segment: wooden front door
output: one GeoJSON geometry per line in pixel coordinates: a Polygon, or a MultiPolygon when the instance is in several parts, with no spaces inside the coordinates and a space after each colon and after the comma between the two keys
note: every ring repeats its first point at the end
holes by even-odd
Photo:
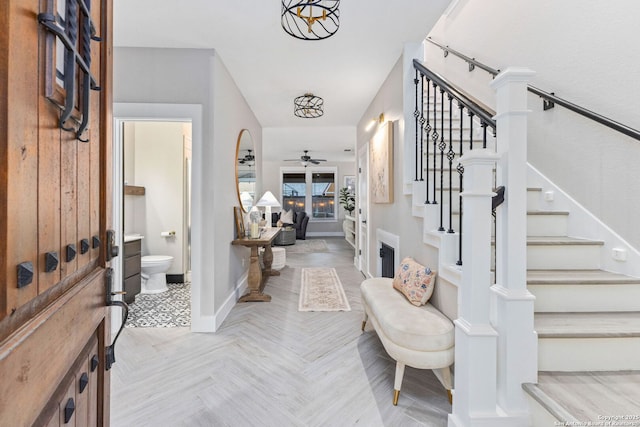
{"type": "Polygon", "coordinates": [[[110,319],[106,301],[107,274],[109,267],[107,232],[110,226],[111,90],[111,0],[0,0],[0,267],[3,277],[0,283],[0,426],[59,425],[109,425],[109,372],[106,368],[106,349],[110,343],[110,319]]]}

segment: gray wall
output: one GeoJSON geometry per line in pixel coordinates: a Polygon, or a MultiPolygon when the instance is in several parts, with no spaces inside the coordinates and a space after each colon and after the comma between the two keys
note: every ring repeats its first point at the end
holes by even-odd
{"type": "MultiPolygon", "coordinates": [[[[640,60],[633,43],[638,39],[637,18],[640,14],[640,2],[633,0],[619,0],[615,4],[594,0],[545,0],[522,2],[507,0],[461,0],[449,14],[441,18],[430,34],[434,39],[494,68],[503,69],[508,66],[526,66],[537,73],[532,83],[542,89],[636,129],[640,129],[639,100],[640,82],[636,74],[640,60]]],[[[640,249],[640,228],[636,224],[640,203],[640,167],[636,164],[640,158],[640,142],[608,130],[558,106],[552,110],[542,112],[542,102],[536,95],[529,95],[530,116],[528,153],[530,163],[635,247],[640,249]]],[[[492,77],[478,69],[469,74],[466,64],[452,55],[445,58],[440,49],[426,42],[427,63],[430,67],[466,88],[475,88],[473,94],[492,106],[492,92],[488,85],[492,77]]]]}
{"type": "Polygon", "coordinates": [[[393,172],[394,202],[390,204],[380,204],[372,203],[369,195],[369,214],[367,219],[369,232],[368,257],[368,271],[363,272],[376,276],[377,259],[376,232],[378,228],[398,236],[400,241],[400,259],[409,256],[424,264],[433,266],[437,260],[432,255],[427,246],[422,243],[422,219],[412,216],[412,199],[410,195],[403,195],[403,133],[404,129],[403,110],[403,59],[399,59],[367,109],[357,127],[357,150],[359,154],[373,136],[377,126],[367,132],[366,128],[372,117],[378,117],[380,113],[384,113],[384,120],[393,122],[394,131],[393,154],[393,172]]]}
{"type": "Polygon", "coordinates": [[[195,165],[200,162],[201,183],[200,194],[194,186],[193,207],[202,220],[201,230],[193,229],[192,235],[197,233],[201,243],[201,254],[193,254],[194,262],[198,256],[201,267],[200,302],[199,312],[208,319],[209,324],[197,325],[199,330],[213,330],[223,320],[214,318],[224,303],[235,302],[233,289],[246,271],[243,260],[248,257],[248,251],[242,248],[231,249],[230,243],[234,236],[233,206],[238,204],[235,189],[235,147],[239,131],[244,128],[250,129],[259,159],[261,155],[261,127],[220,59],[213,50],[186,49],[114,48],[114,102],[131,103],[201,104],[203,113],[202,146],[198,154],[194,142],[194,173],[198,173],[195,165]]]}

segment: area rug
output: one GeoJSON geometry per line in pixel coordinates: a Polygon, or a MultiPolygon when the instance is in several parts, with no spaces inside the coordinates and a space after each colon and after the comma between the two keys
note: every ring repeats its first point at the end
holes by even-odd
{"type": "Polygon", "coordinates": [[[129,305],[129,316],[125,326],[130,328],[143,327],[155,327],[159,328],[180,327],[186,327],[190,326],[191,311],[190,310],[190,283],[181,283],[175,284],[169,283],[167,286],[169,290],[159,294],[138,294],[135,298],[135,302],[129,305]]]}
{"type": "Polygon", "coordinates": [[[335,268],[302,268],[302,276],[299,303],[299,311],[350,311],[351,309],[343,288],[336,272],[335,268]]]}
{"type": "Polygon", "coordinates": [[[326,241],[321,239],[312,239],[308,240],[296,240],[295,244],[290,246],[286,246],[287,254],[298,253],[305,253],[328,252],[329,250],[326,241]]]}

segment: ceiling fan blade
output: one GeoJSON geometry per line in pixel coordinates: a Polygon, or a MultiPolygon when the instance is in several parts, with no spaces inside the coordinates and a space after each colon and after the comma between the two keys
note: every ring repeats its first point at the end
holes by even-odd
{"type": "Polygon", "coordinates": [[[299,159],[286,159],[282,161],[293,161],[298,162],[301,160],[299,159]]]}
{"type": "Polygon", "coordinates": [[[328,160],[322,159],[312,159],[312,161],[319,162],[325,162],[328,160]]]}
{"type": "Polygon", "coordinates": [[[313,159],[309,161],[311,163],[316,165],[320,163],[320,161],[313,159]]]}

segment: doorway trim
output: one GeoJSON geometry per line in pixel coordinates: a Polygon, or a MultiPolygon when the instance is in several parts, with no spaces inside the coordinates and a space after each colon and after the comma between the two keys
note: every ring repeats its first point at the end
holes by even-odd
{"type": "Polygon", "coordinates": [[[367,220],[369,216],[369,210],[368,183],[369,177],[368,173],[369,151],[369,142],[365,142],[358,150],[357,165],[357,188],[356,195],[357,199],[356,203],[357,213],[357,249],[356,256],[358,269],[367,277],[373,277],[369,270],[369,229],[367,224],[367,220]]]}
{"type": "MultiPolygon", "coordinates": [[[[114,228],[122,231],[123,211],[123,197],[114,197],[122,193],[122,151],[121,124],[126,121],[167,121],[192,122],[192,159],[191,182],[192,187],[191,216],[191,331],[205,332],[202,327],[211,323],[209,317],[201,315],[202,261],[202,243],[200,230],[203,229],[202,201],[201,197],[202,189],[202,165],[203,131],[202,104],[163,104],[141,103],[113,103],[113,112],[114,137],[113,144],[113,212],[114,228]]],[[[118,257],[114,272],[114,289],[122,291],[122,257],[118,257]]],[[[123,236],[117,231],[117,244],[122,247],[123,236]]],[[[112,319],[112,331],[114,327],[114,322],[119,326],[118,316],[114,315],[112,319]]]]}

